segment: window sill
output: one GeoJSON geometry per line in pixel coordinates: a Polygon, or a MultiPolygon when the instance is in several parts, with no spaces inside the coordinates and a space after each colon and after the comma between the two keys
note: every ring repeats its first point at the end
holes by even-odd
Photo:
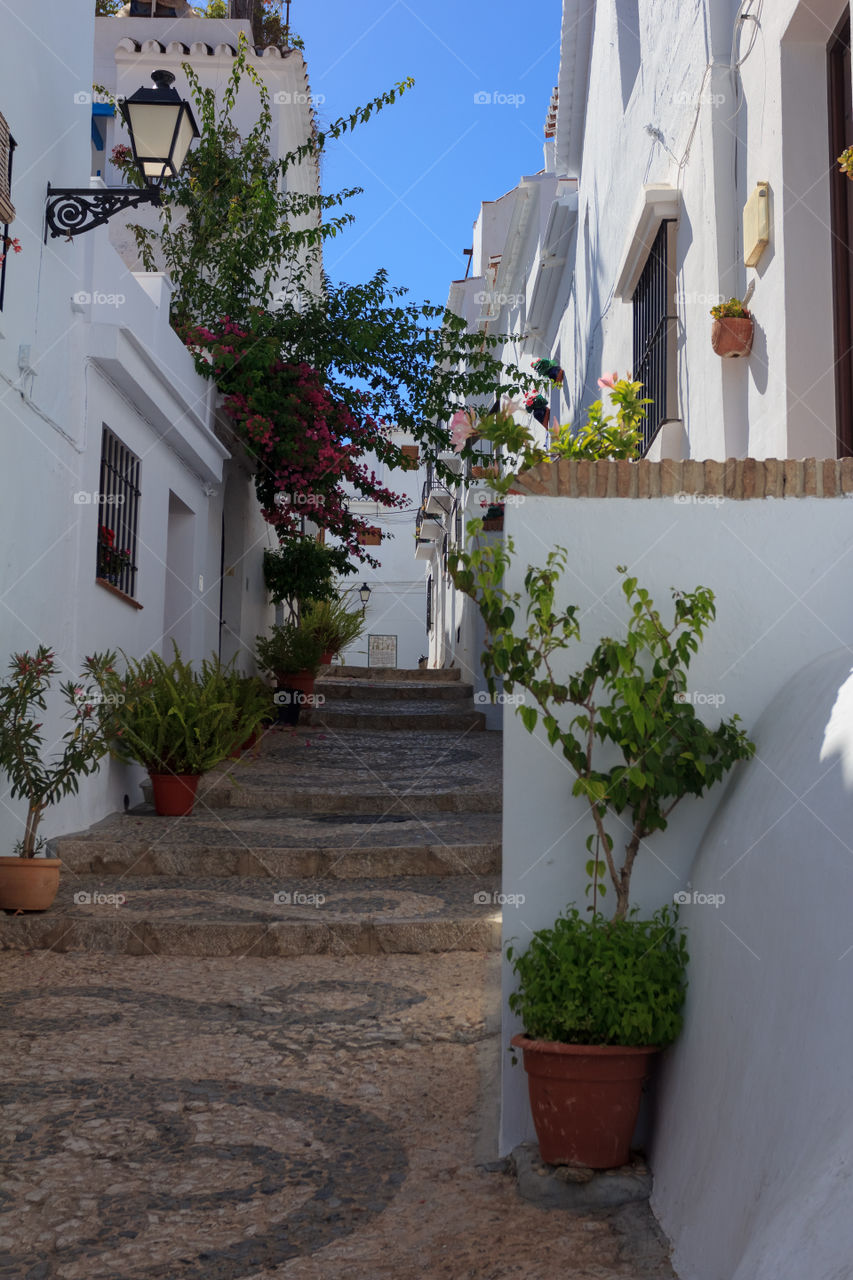
{"type": "Polygon", "coordinates": [[[95,583],[137,610],[142,610],[144,606],[110,582],[96,576],[95,583]]]}

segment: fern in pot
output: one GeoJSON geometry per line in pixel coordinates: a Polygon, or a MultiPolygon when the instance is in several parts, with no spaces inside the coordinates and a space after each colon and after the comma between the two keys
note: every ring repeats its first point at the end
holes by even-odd
{"type": "Polygon", "coordinates": [[[635,578],[623,576],[628,621],[622,638],[602,637],[581,669],[564,679],[554,673],[560,659],[581,640],[577,606],[559,609],[554,598],[568,555],[561,547],[551,552],[544,567],[527,568],[524,596],[503,586],[514,548],[510,542],[448,555],[454,583],[477,602],[488,628],[484,664],[491,686],[500,675],[505,690],[525,689],[525,702],[515,707],[529,733],[541,724],[552,747],[559,750],[574,774],[572,794],[587,801],[591,822],[585,861],[589,906],[584,914],[572,903],[550,928],[539,930],[524,950],[511,943],[507,954],[519,982],[509,1006],[521,1019],[525,1033],[512,1037],[512,1047],[522,1051],[541,1156],[545,1161],[608,1169],[627,1163],[644,1081],[656,1054],[678,1037],[686,988],[687,946],[674,906],[665,906],[645,920],[631,907],[631,877],[643,841],[666,828],[671,811],[687,796],[699,797],[755,750],[734,716],[710,727],[700,719],[686,693],[688,667],[716,613],[712,591],[673,592],[673,617],[666,622],[635,578]],[[611,891],[615,900],[611,919],[603,909],[611,891]]]}
{"type": "Polygon", "coordinates": [[[238,737],[246,738],[258,722],[256,713],[235,720],[235,709],[220,671],[208,665],[200,672],[194,671],[175,646],[171,662],[153,652],[138,660],[124,656],[127,670],[123,676],[114,673],[103,680],[105,694],[109,699],[105,719],[114,754],[121,760],[140,764],[149,772],[157,814],[175,816],[192,813],[200,777],[227,757],[238,737]]]}

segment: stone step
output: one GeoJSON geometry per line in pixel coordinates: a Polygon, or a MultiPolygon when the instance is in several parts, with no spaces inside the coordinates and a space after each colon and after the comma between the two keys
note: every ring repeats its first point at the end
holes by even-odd
{"type": "Polygon", "coordinates": [[[379,682],[390,681],[394,682],[409,681],[436,683],[461,680],[461,670],[457,668],[437,669],[426,668],[406,669],[386,667],[368,667],[331,664],[320,668],[320,675],[325,678],[328,674],[338,678],[357,679],[367,679],[379,682]]]}
{"type": "Polygon", "coordinates": [[[205,810],[184,818],[169,818],[138,812],[112,815],[86,832],[70,834],[51,841],[51,852],[62,859],[65,870],[79,874],[130,876],[215,877],[322,876],[339,879],[498,873],[501,866],[500,814],[455,815],[451,814],[350,814],[269,812],[260,818],[254,810],[229,809],[216,816],[205,810]]]}
{"type": "Polygon", "coordinates": [[[19,915],[0,913],[0,947],[13,950],[79,951],[137,955],[264,957],[316,954],[352,955],[499,950],[501,929],[497,876],[476,876],[350,881],[311,878],[274,881],[254,877],[222,881],[214,878],[172,879],[162,876],[121,880],[64,874],[55,904],[48,912],[19,915]]]}
{"type": "Polygon", "coordinates": [[[379,812],[384,815],[446,813],[500,813],[502,800],[499,788],[478,791],[448,790],[422,794],[410,791],[397,794],[377,786],[361,790],[299,789],[283,784],[280,779],[267,782],[259,778],[244,782],[231,777],[218,780],[216,785],[209,788],[203,802],[207,808],[216,810],[233,807],[244,808],[250,807],[260,811],[289,809],[293,813],[375,814],[379,812]]]}
{"type": "Polygon", "coordinates": [[[439,682],[405,681],[379,681],[364,679],[330,677],[319,676],[315,684],[315,695],[324,697],[327,703],[340,700],[379,702],[393,701],[402,703],[437,702],[446,703],[466,700],[473,705],[473,686],[460,680],[439,682]]]}
{"type": "Polygon", "coordinates": [[[433,699],[420,702],[405,700],[392,705],[381,700],[371,701],[350,701],[342,699],[337,701],[329,701],[306,714],[309,724],[327,728],[338,728],[368,731],[394,731],[415,730],[419,732],[434,731],[481,731],[485,729],[485,715],[472,709],[448,711],[446,703],[433,699]]]}

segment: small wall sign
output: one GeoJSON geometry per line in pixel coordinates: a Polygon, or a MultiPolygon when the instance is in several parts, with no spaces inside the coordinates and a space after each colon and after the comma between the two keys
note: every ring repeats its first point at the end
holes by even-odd
{"type": "Polygon", "coordinates": [[[368,638],[368,667],[397,667],[397,635],[378,635],[370,634],[368,638]]]}

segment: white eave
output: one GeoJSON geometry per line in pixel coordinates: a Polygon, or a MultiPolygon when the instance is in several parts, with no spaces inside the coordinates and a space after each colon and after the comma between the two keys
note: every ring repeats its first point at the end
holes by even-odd
{"type": "Polygon", "coordinates": [[[680,214],[680,195],[677,188],[666,184],[649,184],[644,187],[629,226],[629,234],[624,248],[615,288],[615,296],[624,301],[631,299],[662,222],[666,220],[677,222],[680,214]]]}
{"type": "Polygon", "coordinates": [[[565,180],[560,183],[555,200],[552,204],[541,248],[534,286],[527,312],[527,331],[533,337],[540,338],[544,337],[551,318],[576,230],[578,210],[577,182],[565,180]]]}
{"type": "Polygon", "coordinates": [[[563,13],[555,153],[557,172],[561,175],[578,176],[580,172],[588,92],[590,58],[596,7],[595,0],[563,0],[563,13]]]}

